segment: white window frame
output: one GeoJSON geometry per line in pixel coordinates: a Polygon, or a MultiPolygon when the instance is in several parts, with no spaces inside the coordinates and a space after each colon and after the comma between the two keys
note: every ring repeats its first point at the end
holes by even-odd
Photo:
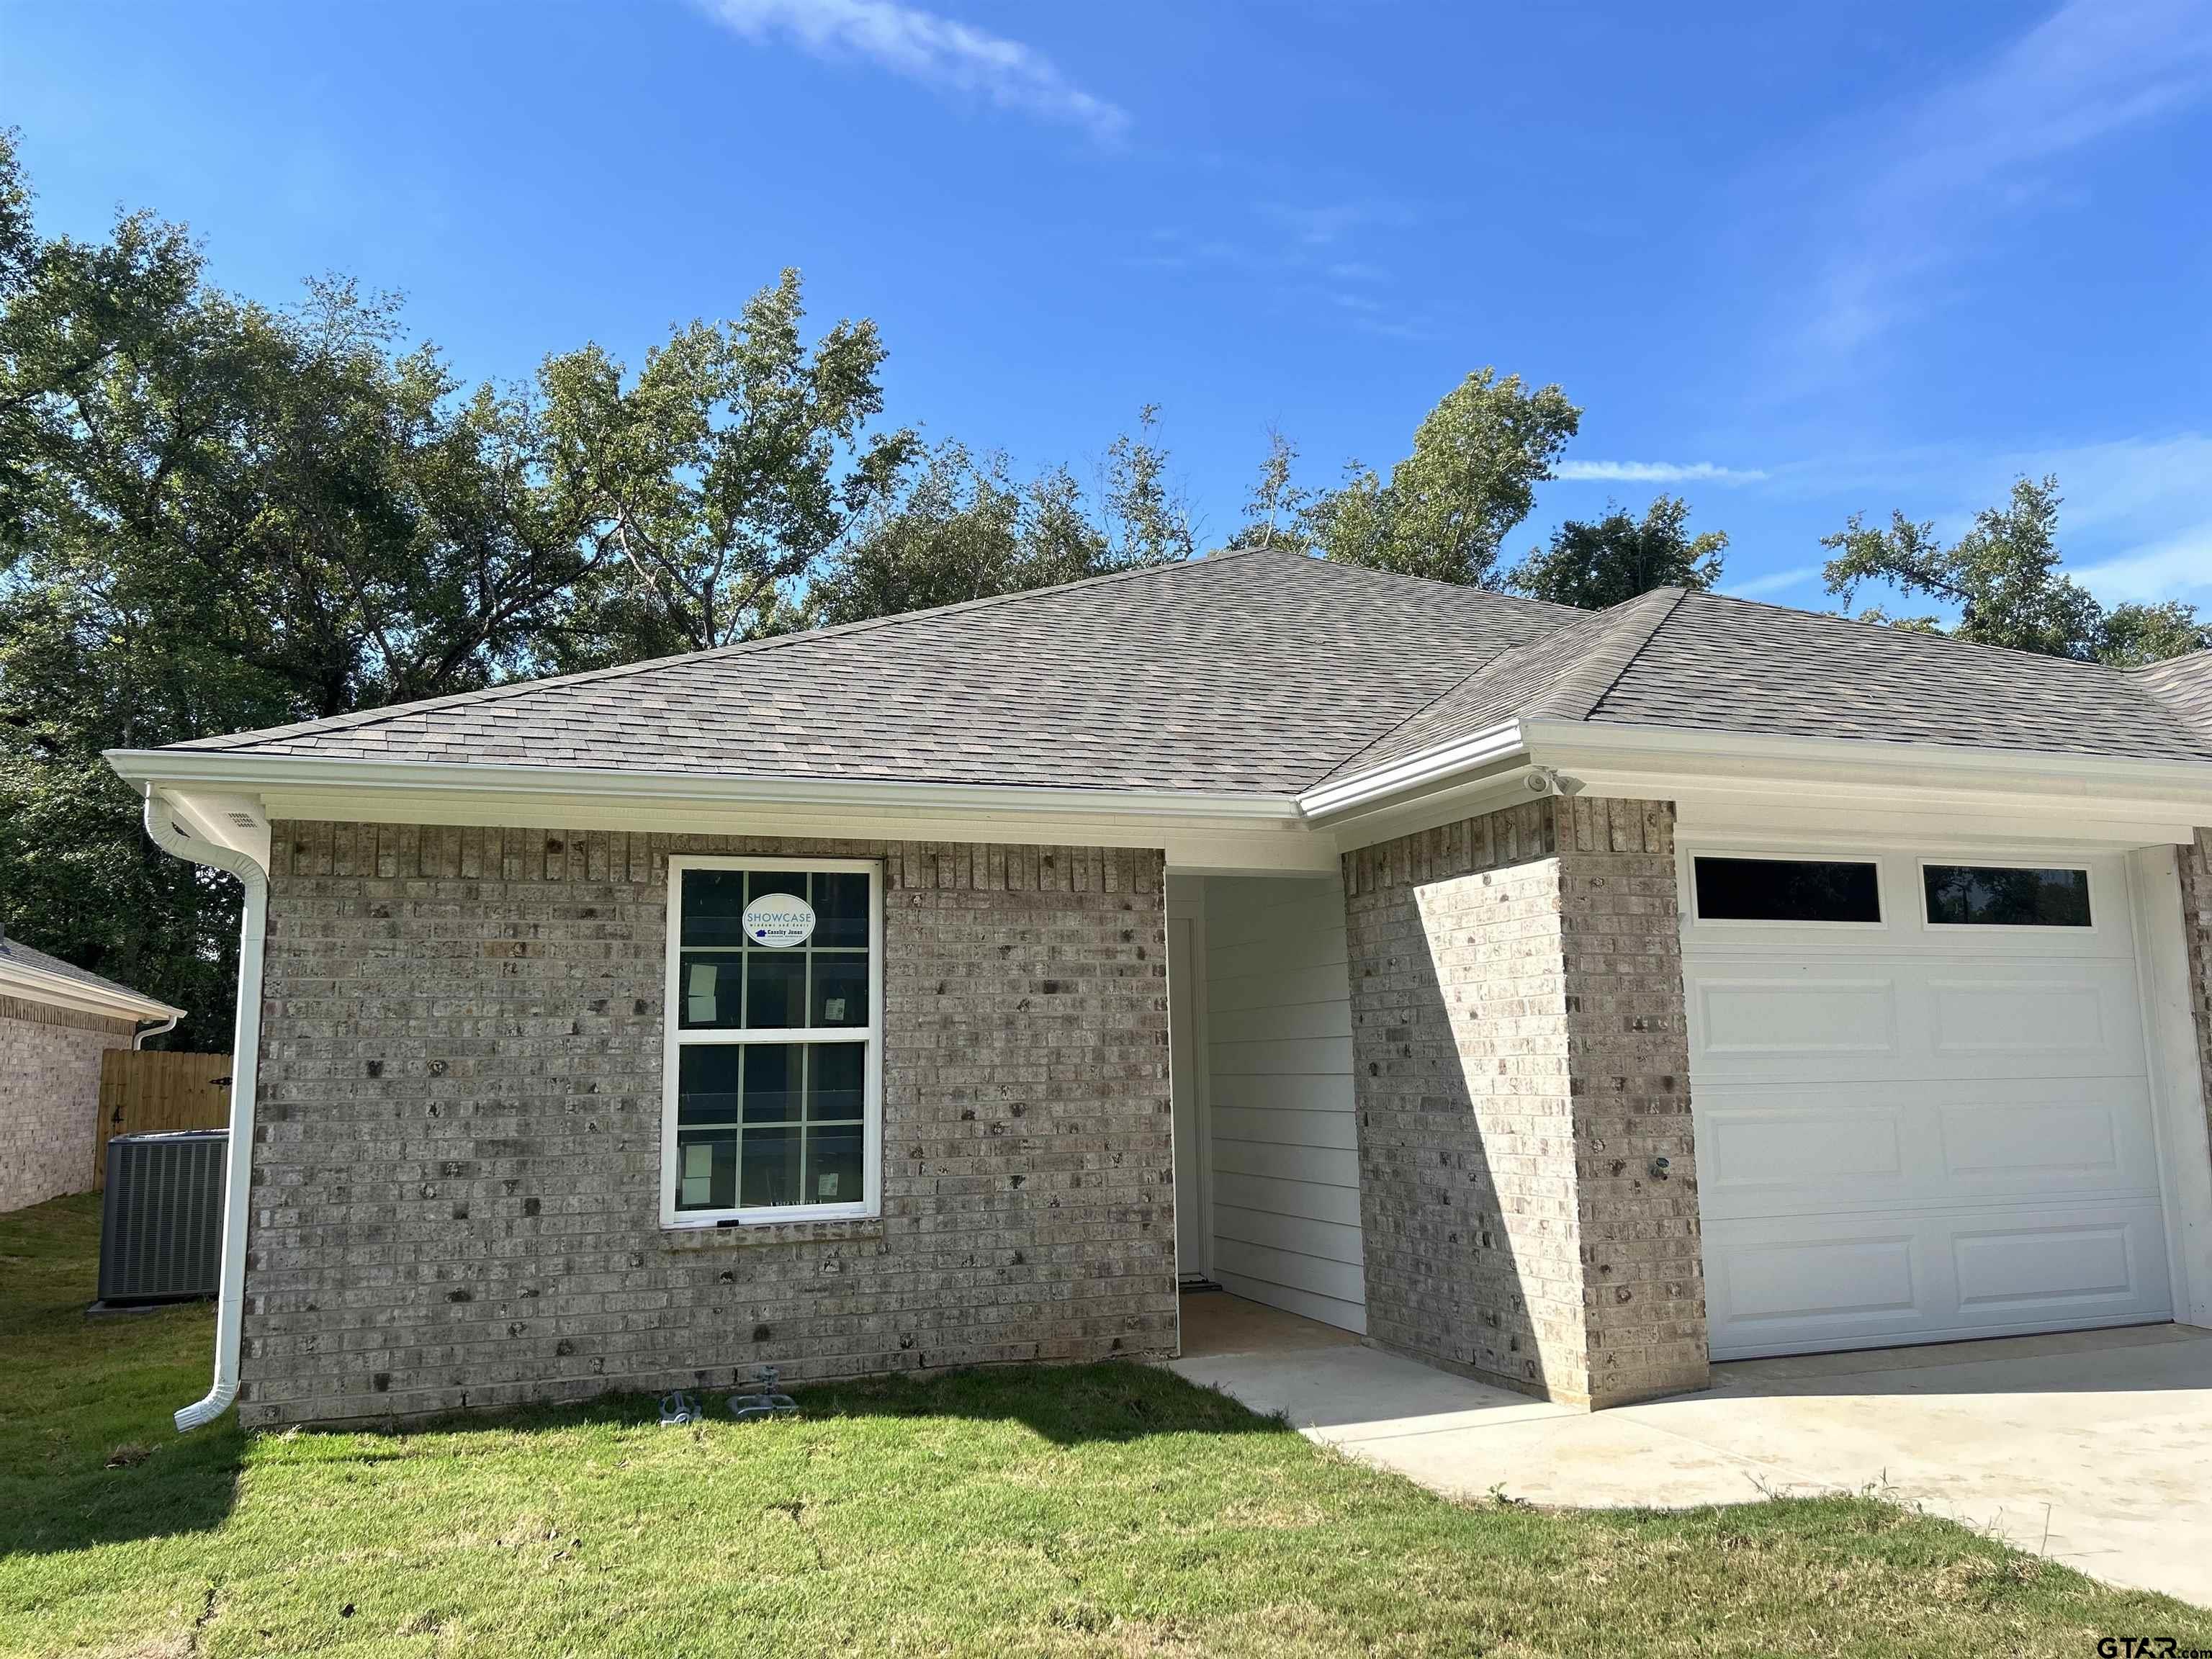
{"type": "Polygon", "coordinates": [[[2088,860],[2056,857],[2031,859],[1960,856],[1921,856],[1914,866],[1915,896],[1923,931],[1936,936],[2027,933],[2080,937],[2100,935],[2106,897],[2098,869],[2088,860]],[[2086,926],[2032,923],[1939,922],[1930,915],[1926,890],[1926,872],[1931,866],[1985,869],[2056,870],[2080,871],[2085,877],[2091,919],[2086,926]]]}
{"type": "Polygon", "coordinates": [[[1698,928],[1751,934],[1800,930],[1813,930],[1862,935],[1887,934],[1892,930],[1892,901],[1882,855],[1864,851],[1784,849],[1724,844],[1712,845],[1684,843],[1678,848],[1679,878],[1688,901],[1686,923],[1698,928]],[[1816,862],[1873,866],[1875,874],[1878,919],[1872,921],[1820,920],[1800,921],[1764,918],[1716,918],[1701,914],[1695,866],[1700,858],[1753,862],[1816,862]]]}
{"type": "Polygon", "coordinates": [[[884,990],[884,874],[880,861],[865,860],[686,854],[668,858],[664,1010],[664,1099],[661,1125],[660,1212],[664,1229],[681,1230],[873,1218],[881,1214],[884,990]],[[857,1042],[864,1046],[864,1194],[853,1202],[678,1211],[678,1133],[681,1050],[686,1047],[805,1043],[857,1042]],[[681,1025],[682,880],[690,871],[864,873],[869,880],[869,968],[868,1018],[865,1026],[684,1030],[681,1025]]]}

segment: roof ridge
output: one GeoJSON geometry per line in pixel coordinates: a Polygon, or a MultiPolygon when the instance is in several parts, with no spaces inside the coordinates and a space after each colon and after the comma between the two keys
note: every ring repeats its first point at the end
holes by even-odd
{"type": "Polygon", "coordinates": [[[1692,590],[1686,586],[1658,587],[1623,603],[1625,606],[1638,605],[1655,593],[1668,593],[1671,596],[1664,610],[1649,627],[1644,629],[1601,690],[1577,719],[1586,723],[1597,718],[1597,714],[1665,625],[1681,607],[1692,590]]]}
{"type": "Polygon", "coordinates": [[[228,750],[251,747],[258,742],[317,732],[355,731],[396,719],[470,703],[493,703],[553,687],[594,684],[635,676],[676,665],[766,652],[794,644],[852,636],[887,627],[1015,603],[1152,574],[1177,574],[1264,550],[1231,549],[1196,559],[1133,566],[1070,581],[874,617],[823,629],[811,629],[567,674],[515,681],[338,715],[185,742],[173,746],[228,750]]]}
{"type": "MultiPolygon", "coordinates": [[[[1505,658],[1534,641],[1525,641],[1521,644],[1504,647],[1484,659],[1481,663],[1389,727],[1373,737],[1358,750],[1334,763],[1316,784],[1351,773],[1364,756],[1387,744],[1389,740],[1504,661],[1505,658]]],[[[1554,629],[1553,633],[1540,637],[1549,639],[1561,630],[1554,629]]]]}

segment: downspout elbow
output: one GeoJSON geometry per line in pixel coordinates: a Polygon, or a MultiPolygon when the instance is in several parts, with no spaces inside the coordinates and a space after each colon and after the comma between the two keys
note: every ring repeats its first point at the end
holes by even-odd
{"type": "Polygon", "coordinates": [[[195,836],[174,821],[150,784],[146,790],[143,822],[149,837],[164,850],[183,860],[236,876],[244,885],[234,1042],[232,1089],[212,1384],[204,1397],[173,1413],[177,1430],[186,1432],[218,1418],[234,1403],[239,1393],[252,1140],[255,1125],[268,878],[264,866],[246,852],[195,836]]]}
{"type": "Polygon", "coordinates": [[[163,1035],[174,1029],[181,1018],[182,1015],[172,1015],[165,1019],[144,1025],[134,1032],[131,1045],[132,1052],[142,1050],[143,1042],[149,1038],[163,1035]]]}

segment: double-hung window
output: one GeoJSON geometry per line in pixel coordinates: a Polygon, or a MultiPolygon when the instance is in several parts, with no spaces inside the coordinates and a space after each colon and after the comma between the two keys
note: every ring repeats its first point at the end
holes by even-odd
{"type": "Polygon", "coordinates": [[[671,857],[662,1175],[663,1224],[679,1226],[846,1218],[879,1213],[881,1130],[882,883],[880,866],[864,860],[671,857]]]}

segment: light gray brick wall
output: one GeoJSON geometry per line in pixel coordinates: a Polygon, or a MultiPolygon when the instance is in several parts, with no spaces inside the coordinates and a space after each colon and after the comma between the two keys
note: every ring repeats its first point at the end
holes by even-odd
{"type": "Polygon", "coordinates": [[[1347,854],[1345,865],[1370,1334],[1385,1345],[1569,1403],[1603,1406],[1705,1385],[1708,1370],[1670,805],[1666,803],[1547,799],[1347,854]]]}
{"type": "Polygon", "coordinates": [[[250,1424],[366,1418],[578,1397],[615,1388],[721,1387],[768,1362],[793,1381],[971,1364],[1158,1354],[1172,1349],[1176,1322],[1162,856],[1159,852],[281,823],[274,826],[264,1023],[249,1257],[240,1414],[250,1424]],[[672,1232],[659,1225],[666,859],[672,853],[881,858],[886,869],[884,1204],[881,1222],[672,1232]]]}
{"type": "Polygon", "coordinates": [[[23,1207],[56,1197],[89,1190],[93,1185],[101,1057],[108,1048],[128,1048],[136,1028],[133,1023],[0,995],[0,1212],[23,1207]]]}
{"type": "MultiPolygon", "coordinates": [[[[2178,848],[2191,1004],[2195,1016],[2202,1077],[2212,1091],[2212,829],[2198,829],[2191,843],[2178,848]]],[[[2208,1095],[2206,1109],[2212,1114],[2212,1095],[2208,1095]]]]}

